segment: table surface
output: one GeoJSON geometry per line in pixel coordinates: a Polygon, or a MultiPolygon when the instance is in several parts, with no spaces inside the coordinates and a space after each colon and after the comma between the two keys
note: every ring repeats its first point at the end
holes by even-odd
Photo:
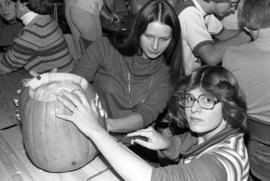
{"type": "Polygon", "coordinates": [[[122,180],[113,170],[105,160],[100,154],[93,160],[83,167],[77,170],[69,172],[61,173],[50,173],[42,170],[33,165],[26,155],[23,145],[21,130],[20,126],[16,118],[16,108],[13,102],[13,98],[18,97],[16,90],[20,88],[20,83],[22,79],[29,75],[23,70],[6,75],[0,75],[0,122],[0,181],[117,181],[122,180]]]}

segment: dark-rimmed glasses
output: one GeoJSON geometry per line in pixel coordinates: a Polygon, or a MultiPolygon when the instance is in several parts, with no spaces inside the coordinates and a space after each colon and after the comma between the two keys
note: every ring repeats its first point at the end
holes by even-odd
{"type": "Polygon", "coordinates": [[[214,97],[207,94],[202,94],[197,98],[195,98],[192,94],[188,93],[186,93],[180,96],[180,102],[179,100],[180,105],[184,107],[185,108],[191,108],[196,100],[202,109],[211,110],[215,107],[216,104],[220,102],[217,98],[214,97]]]}

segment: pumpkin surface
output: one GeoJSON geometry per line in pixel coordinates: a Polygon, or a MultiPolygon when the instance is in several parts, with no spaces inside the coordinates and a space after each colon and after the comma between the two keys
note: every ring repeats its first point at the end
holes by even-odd
{"type": "MultiPolygon", "coordinates": [[[[51,172],[65,172],[75,170],[82,167],[93,159],[97,154],[97,150],[93,143],[81,133],[73,123],[58,118],[54,115],[57,113],[71,114],[71,111],[66,108],[56,99],[63,89],[71,93],[74,90],[81,89],[87,97],[89,101],[95,98],[97,94],[95,90],[86,80],[79,76],[67,73],[46,73],[40,75],[41,80],[34,78],[27,82],[20,95],[19,104],[19,110],[22,123],[22,129],[24,146],[27,154],[33,164],[42,169],[51,172]]],[[[105,129],[105,118],[99,117],[99,122],[105,129]]]]}

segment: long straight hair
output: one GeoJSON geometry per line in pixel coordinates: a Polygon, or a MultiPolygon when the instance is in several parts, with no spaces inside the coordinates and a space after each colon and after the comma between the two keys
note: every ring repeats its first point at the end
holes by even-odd
{"type": "Polygon", "coordinates": [[[183,74],[184,76],[182,54],[181,33],[180,24],[177,15],[174,10],[169,3],[165,0],[154,0],[149,2],[138,12],[134,18],[130,33],[128,37],[122,41],[114,37],[110,38],[113,45],[122,55],[127,56],[133,56],[137,54],[142,54],[140,42],[140,37],[146,30],[149,23],[156,21],[160,22],[171,27],[172,31],[172,36],[171,41],[163,54],[166,64],[171,66],[171,81],[174,85],[183,74]]]}

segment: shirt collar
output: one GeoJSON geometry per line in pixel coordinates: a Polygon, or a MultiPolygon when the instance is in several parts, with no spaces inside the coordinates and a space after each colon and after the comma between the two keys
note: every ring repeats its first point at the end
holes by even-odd
{"type": "Polygon", "coordinates": [[[34,12],[30,11],[26,13],[21,17],[21,19],[24,25],[28,25],[38,14],[34,12]]]}

